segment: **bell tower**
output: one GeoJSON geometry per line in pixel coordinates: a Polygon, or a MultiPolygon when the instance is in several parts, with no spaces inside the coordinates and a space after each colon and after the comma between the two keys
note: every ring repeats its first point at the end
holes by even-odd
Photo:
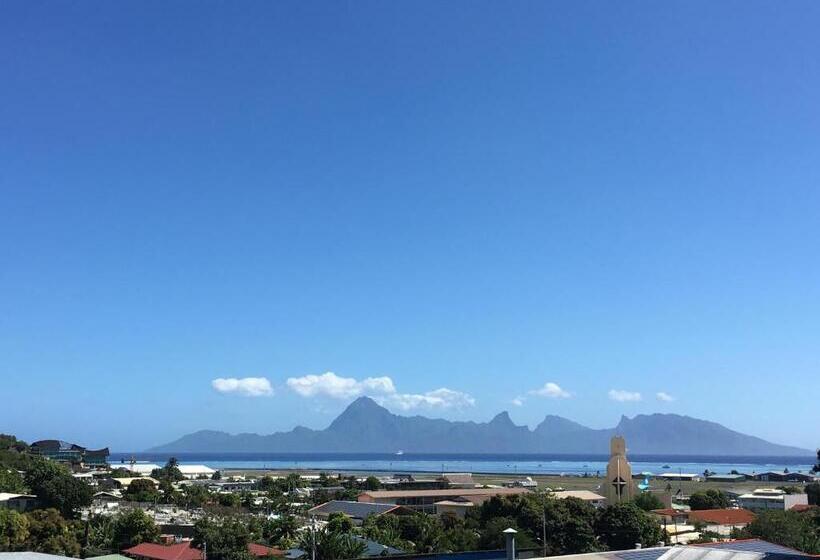
{"type": "Polygon", "coordinates": [[[606,479],[604,483],[604,493],[610,505],[628,502],[635,496],[635,489],[632,477],[631,467],[626,457],[626,444],[625,439],[621,436],[615,436],[611,438],[610,447],[610,458],[607,467],[606,479]]]}

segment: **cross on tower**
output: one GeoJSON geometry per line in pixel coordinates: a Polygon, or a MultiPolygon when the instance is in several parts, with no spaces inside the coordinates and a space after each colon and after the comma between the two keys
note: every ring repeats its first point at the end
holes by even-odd
{"type": "Polygon", "coordinates": [[[612,480],[612,484],[619,499],[623,497],[624,491],[627,483],[619,476],[612,480]]]}

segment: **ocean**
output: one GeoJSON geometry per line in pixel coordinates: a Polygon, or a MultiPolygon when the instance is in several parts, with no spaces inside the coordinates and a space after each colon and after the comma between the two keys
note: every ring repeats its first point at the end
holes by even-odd
{"type": "MultiPolygon", "coordinates": [[[[352,454],[329,453],[173,453],[181,464],[203,464],[215,469],[270,470],[298,469],[302,470],[387,473],[426,473],[459,472],[524,475],[591,475],[605,471],[608,455],[509,454],[352,454]]],[[[714,473],[727,474],[733,471],[748,474],[770,471],[808,472],[814,463],[813,457],[677,456],[651,455],[630,455],[629,459],[634,473],[645,472],[657,474],[668,472],[701,474],[707,470],[714,473]]],[[[112,464],[127,463],[133,458],[139,462],[164,464],[172,454],[136,452],[132,453],[112,453],[109,460],[112,464]]]]}

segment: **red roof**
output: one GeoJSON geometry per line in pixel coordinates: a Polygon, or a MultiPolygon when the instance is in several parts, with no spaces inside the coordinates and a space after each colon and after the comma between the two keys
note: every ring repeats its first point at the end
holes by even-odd
{"type": "Polygon", "coordinates": [[[137,556],[154,560],[202,560],[202,551],[191,546],[189,542],[184,542],[171,545],[166,545],[151,543],[142,543],[123,551],[126,555],[137,556]]]}
{"type": "Polygon", "coordinates": [[[814,505],[804,504],[795,504],[791,509],[792,511],[801,512],[812,510],[818,507],[819,506],[814,505]]]}
{"type": "Polygon", "coordinates": [[[250,543],[248,546],[248,551],[253,555],[258,557],[273,556],[284,556],[285,553],[282,550],[254,543],[250,543]]]}
{"type": "MultiPolygon", "coordinates": [[[[166,545],[151,543],[142,543],[133,547],[122,551],[130,556],[145,558],[152,560],[202,560],[202,551],[191,546],[191,542],[184,542],[171,545],[166,545]]],[[[278,549],[265,546],[253,543],[248,544],[248,551],[253,555],[257,557],[274,556],[284,556],[284,552],[278,549]]]]}
{"type": "Polygon", "coordinates": [[[652,514],[653,513],[664,516],[686,516],[688,512],[686,511],[678,510],[670,508],[666,508],[664,509],[658,509],[652,510],[652,514]]]}
{"type": "Polygon", "coordinates": [[[754,513],[745,509],[711,509],[709,510],[694,510],[689,513],[689,522],[696,522],[698,521],[710,524],[725,525],[741,525],[750,523],[757,517],[754,513]]]}

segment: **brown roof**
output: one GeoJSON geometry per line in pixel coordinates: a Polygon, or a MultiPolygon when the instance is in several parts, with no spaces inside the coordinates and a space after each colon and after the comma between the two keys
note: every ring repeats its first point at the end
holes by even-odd
{"type": "Polygon", "coordinates": [[[689,522],[695,522],[699,521],[701,522],[722,525],[738,525],[751,523],[757,516],[750,511],[745,509],[711,509],[709,510],[694,510],[689,513],[689,522]]]}
{"type": "Polygon", "coordinates": [[[819,506],[807,504],[795,504],[791,509],[792,511],[801,512],[812,510],[818,507],[819,506]]]}
{"type": "Polygon", "coordinates": [[[666,508],[664,509],[658,509],[652,510],[652,514],[653,513],[664,516],[677,516],[681,515],[685,516],[689,512],[674,509],[670,508],[666,508]]]}
{"type": "MultiPolygon", "coordinates": [[[[142,543],[123,551],[127,555],[151,559],[152,560],[202,560],[203,556],[202,551],[192,546],[190,542],[176,543],[178,544],[167,545],[152,543],[142,543]]],[[[278,549],[265,546],[253,543],[248,544],[248,552],[256,557],[277,556],[284,556],[284,552],[278,549]]]]}
{"type": "Polygon", "coordinates": [[[525,488],[471,488],[467,489],[441,489],[419,490],[374,491],[361,492],[360,496],[368,496],[374,499],[383,498],[418,497],[444,497],[461,496],[469,498],[474,496],[516,495],[530,492],[525,488]]]}

